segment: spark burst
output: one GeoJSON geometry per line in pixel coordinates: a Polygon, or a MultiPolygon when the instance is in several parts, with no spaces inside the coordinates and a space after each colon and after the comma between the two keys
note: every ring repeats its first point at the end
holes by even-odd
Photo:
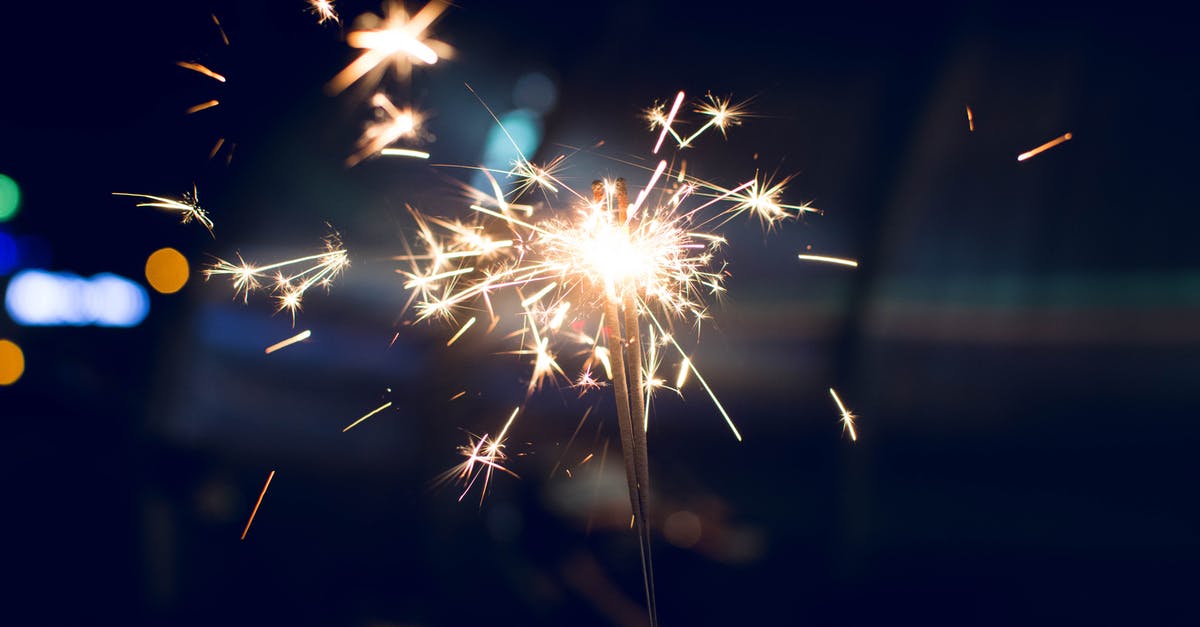
{"type": "Polygon", "coordinates": [[[347,44],[364,51],[328,83],[328,91],[337,94],[369,74],[376,83],[389,66],[400,77],[410,76],[414,64],[433,65],[441,58],[450,56],[454,51],[448,44],[429,38],[427,32],[449,6],[445,2],[435,0],[423,6],[416,14],[410,15],[402,2],[392,1],[385,4],[383,17],[373,14],[364,14],[355,21],[355,28],[347,36],[347,44]]]}
{"type": "Polygon", "coordinates": [[[192,192],[184,192],[180,198],[174,198],[134,193],[113,192],[113,195],[146,199],[146,202],[139,202],[136,207],[151,207],[179,213],[181,217],[181,223],[188,224],[194,220],[206,228],[211,236],[215,237],[213,230],[214,224],[206,211],[199,205],[197,188],[193,186],[192,192]]]}
{"type": "Polygon", "coordinates": [[[291,313],[294,325],[296,312],[300,309],[304,294],[314,286],[329,288],[334,280],[349,264],[349,257],[336,233],[325,237],[323,252],[262,266],[256,266],[246,262],[239,253],[237,264],[220,259],[204,271],[206,279],[219,275],[229,276],[234,286],[235,296],[240,293],[246,303],[251,292],[262,289],[265,282],[277,304],[277,311],[287,310],[291,313]],[[299,267],[294,271],[290,271],[294,267],[299,267]],[[285,268],[291,273],[284,273],[285,268]]]}
{"type": "Polygon", "coordinates": [[[424,114],[411,107],[398,108],[384,93],[376,93],[372,98],[372,104],[376,112],[376,119],[366,125],[358,141],[356,152],[347,159],[347,165],[352,166],[366,158],[379,153],[392,144],[402,139],[407,139],[415,143],[421,143],[431,138],[423,128],[424,114]]]}
{"type": "Polygon", "coordinates": [[[340,23],[340,19],[331,0],[308,0],[308,11],[318,17],[318,25],[323,24],[329,21],[336,23],[340,23]]]}
{"type": "Polygon", "coordinates": [[[829,388],[830,394],[838,407],[841,417],[841,421],[843,426],[843,430],[849,433],[852,441],[857,441],[857,434],[854,426],[854,422],[857,417],[847,409],[833,388],[829,388]]]}
{"type": "MultiPolygon", "coordinates": [[[[756,217],[766,229],[815,209],[781,201],[787,181],[757,175],[729,189],[691,176],[660,160],[631,204],[625,179],[595,181],[587,192],[576,191],[557,175],[562,156],[541,167],[520,156],[508,173],[515,191],[505,194],[489,170],[494,196],[476,191],[468,222],[431,217],[410,208],[417,226],[416,249],[395,258],[409,266],[400,270],[418,319],[452,320],[468,311],[485,312],[495,325],[503,305],[496,300],[504,292],[516,295],[520,308],[520,348],[512,352],[531,359],[528,395],[552,380],[569,384],[583,395],[611,385],[615,399],[634,523],[638,530],[651,622],[656,623],[648,523],[647,408],[654,390],[677,389],[694,376],[739,441],[741,436],[725,408],[670,330],[679,321],[699,327],[709,316],[707,300],[722,295],[727,274],[719,254],[727,240],[715,230],[740,216],[756,217]],[[681,363],[675,389],[655,375],[665,350],[673,350],[681,363]],[[545,202],[520,206],[514,202],[535,189],[546,197],[545,202]],[[581,361],[577,376],[568,377],[560,359],[581,361]],[[599,381],[597,365],[602,365],[608,382],[599,381]],[[643,346],[643,326],[651,342],[643,346]],[[552,206],[565,196],[566,207],[552,206]]],[[[652,131],[660,129],[659,144],[670,134],[678,148],[691,147],[707,130],[725,132],[744,116],[743,105],[708,96],[693,109],[707,120],[687,138],[673,129],[684,97],[680,92],[668,114],[659,105],[649,110],[652,131]]],[[[501,467],[498,452],[515,412],[498,439],[474,438],[459,450],[467,459],[450,474],[470,482],[501,467]]],[[[476,320],[474,315],[450,343],[476,320]]]]}

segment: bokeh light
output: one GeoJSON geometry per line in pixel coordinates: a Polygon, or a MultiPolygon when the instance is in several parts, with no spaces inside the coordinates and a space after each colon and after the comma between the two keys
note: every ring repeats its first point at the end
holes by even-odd
{"type": "Polygon", "coordinates": [[[187,282],[189,278],[189,265],[187,260],[180,252],[173,248],[166,247],[155,251],[148,257],[145,267],[145,275],[148,282],[153,289],[162,294],[171,294],[180,290],[187,282]]]}
{"type": "Polygon", "coordinates": [[[19,187],[13,179],[3,174],[0,174],[0,222],[5,222],[16,216],[20,203],[21,195],[19,187]]]}
{"type": "Polygon", "coordinates": [[[7,339],[0,339],[0,386],[10,385],[18,381],[24,372],[25,364],[23,352],[17,344],[7,339]]]}
{"type": "Polygon", "coordinates": [[[23,270],[14,276],[8,285],[5,296],[6,309],[13,321],[23,326],[81,326],[132,327],[143,321],[149,310],[149,298],[144,288],[129,279],[108,273],[97,274],[89,279],[68,273],[57,273],[40,270],[23,270]]]}

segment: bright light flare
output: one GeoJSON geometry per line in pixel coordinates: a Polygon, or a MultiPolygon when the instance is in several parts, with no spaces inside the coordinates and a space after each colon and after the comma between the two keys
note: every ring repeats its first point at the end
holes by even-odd
{"type": "Polygon", "coordinates": [[[436,63],[440,57],[449,56],[453,51],[448,45],[428,37],[427,30],[437,21],[449,5],[444,2],[436,0],[425,5],[414,15],[410,15],[402,2],[394,1],[384,4],[384,17],[366,13],[356,20],[357,29],[348,32],[347,41],[350,46],[364,51],[356,59],[330,81],[327,88],[334,93],[340,92],[369,74],[374,75],[376,82],[386,68],[391,67],[401,78],[411,74],[413,62],[430,65],[436,63]]]}

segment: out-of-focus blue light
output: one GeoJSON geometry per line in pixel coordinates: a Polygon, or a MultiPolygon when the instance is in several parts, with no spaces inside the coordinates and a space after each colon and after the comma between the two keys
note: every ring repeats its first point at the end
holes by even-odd
{"type": "MultiPolygon", "coordinates": [[[[542,130],[539,115],[523,108],[503,114],[499,118],[500,126],[493,126],[487,136],[483,157],[481,161],[484,168],[503,171],[509,170],[522,154],[530,159],[541,144],[542,130]]],[[[484,173],[478,172],[472,180],[472,186],[483,191],[492,192],[491,184],[484,173]]],[[[504,176],[496,176],[497,180],[501,185],[505,185],[504,176]]]]}
{"type": "Polygon", "coordinates": [[[80,326],[131,327],[143,322],[149,310],[149,296],[142,286],[126,278],[107,273],[97,274],[89,279],[68,273],[58,273],[39,270],[24,270],[15,275],[9,283],[5,295],[5,306],[10,317],[19,324],[26,326],[80,326]]]}
{"type": "Polygon", "coordinates": [[[0,232],[0,276],[4,276],[10,273],[17,266],[19,258],[17,242],[13,237],[4,232],[0,232]]]}

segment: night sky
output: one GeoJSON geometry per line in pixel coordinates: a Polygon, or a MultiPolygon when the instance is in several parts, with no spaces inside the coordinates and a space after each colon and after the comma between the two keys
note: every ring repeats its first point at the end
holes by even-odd
{"type": "MultiPolygon", "coordinates": [[[[0,293],[21,270],[120,275],[144,285],[147,255],[170,245],[190,260],[192,279],[178,294],[149,293],[149,315],[135,328],[23,326],[0,310],[0,336],[24,350],[24,375],[0,391],[0,484],[5,494],[3,624],[450,626],[499,621],[521,625],[644,625],[641,569],[629,515],[612,402],[579,400],[575,390],[552,386],[529,400],[510,442],[514,477],[497,475],[485,501],[433,483],[471,433],[493,431],[523,399],[530,365],[501,334],[474,333],[447,349],[453,325],[412,322],[396,260],[414,227],[406,207],[465,218],[462,188],[472,173],[436,164],[481,164],[497,116],[529,114],[528,76],[549,78],[555,102],[530,117],[540,132],[534,162],[570,153],[564,178],[581,190],[595,177],[644,177],[654,139],[641,111],[682,91],[750,99],[751,118],[685,155],[698,175],[730,187],[757,173],[792,178],[784,199],[822,209],[767,233],[752,219],[727,225],[728,290],[691,355],[746,436],[739,444],[698,386],[656,397],[649,436],[658,612],[662,625],[835,625],[1194,624],[1200,528],[1196,496],[1200,359],[1200,248],[1196,244],[1197,49],[1185,13],[1144,3],[1109,11],[1097,5],[1012,4],[596,3],[461,1],[432,30],[456,55],[382,84],[390,96],[429,111],[429,162],[385,157],[345,166],[371,110],[367,88],[329,95],[324,84],[355,56],[338,24],[318,25],[302,1],[7,4],[0,18],[0,172],[20,185],[20,209],[0,226],[0,293]],[[310,291],[295,325],[263,296],[233,300],[229,283],[198,274],[215,257],[267,260],[310,253],[335,228],[353,261],[329,292],[310,291]],[[177,195],[196,185],[215,234],[111,192],[177,195]],[[842,433],[830,386],[859,417],[857,443],[842,433]],[[858,258],[859,269],[797,261],[800,252],[858,258]],[[238,540],[269,471],[277,472],[245,541],[238,540]],[[1016,155],[1069,131],[1074,139],[1021,163],[1016,155]],[[262,349],[305,328],[314,338],[269,356],[262,349]],[[175,65],[200,60],[229,78],[223,85],[175,65]],[[608,463],[552,469],[606,448],[608,463]],[[389,400],[393,406],[343,435],[345,425],[389,400]],[[186,116],[187,107],[215,97],[221,106],[186,116]],[[597,405],[569,449],[566,445],[588,405],[597,405]],[[217,137],[236,149],[208,158],[217,137]],[[210,15],[218,15],[231,44],[225,47],[210,15]]],[[[346,23],[378,3],[337,2],[346,23]]]]}

